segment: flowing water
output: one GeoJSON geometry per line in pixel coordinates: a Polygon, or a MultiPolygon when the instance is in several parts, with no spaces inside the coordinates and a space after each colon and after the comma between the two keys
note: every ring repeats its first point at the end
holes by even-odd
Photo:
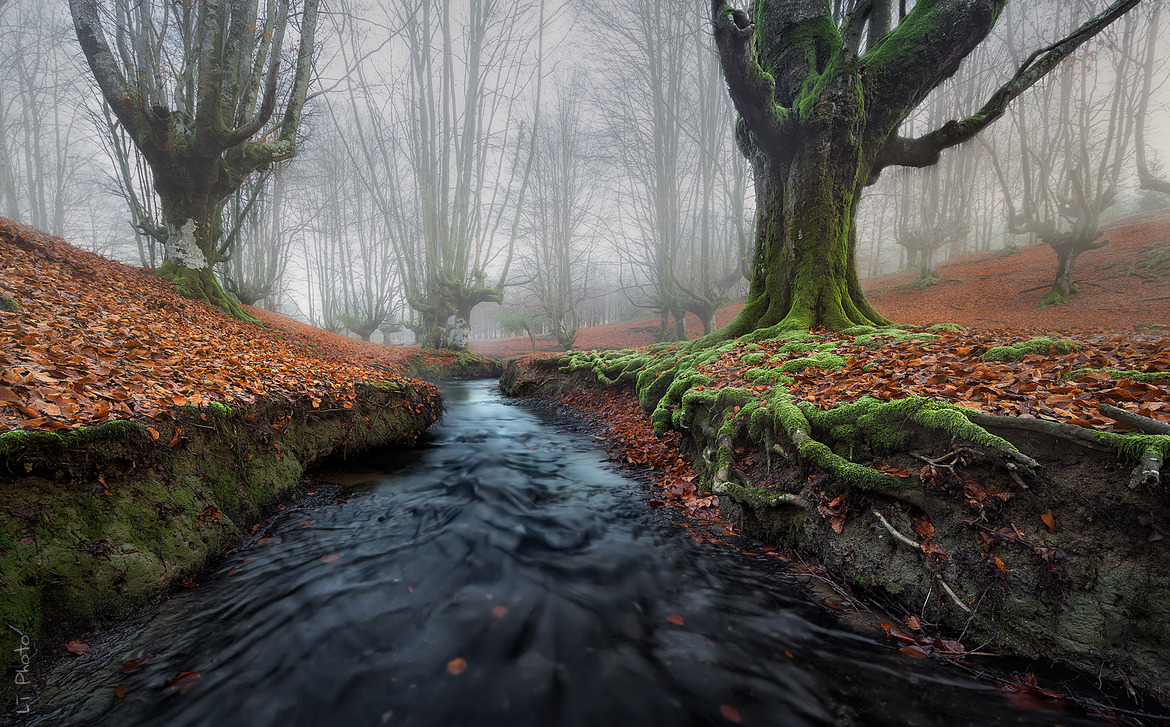
{"type": "Polygon", "coordinates": [[[293,726],[301,725],[683,725],[920,724],[925,725],[1076,724],[1073,715],[1019,710],[993,687],[969,680],[956,669],[906,656],[876,636],[846,628],[812,602],[778,563],[696,542],[645,504],[641,486],[612,469],[590,438],[560,429],[537,412],[505,402],[489,381],[444,386],[448,414],[416,451],[372,456],[336,475],[348,484],[344,501],[288,509],[268,527],[273,536],[233,554],[196,588],[176,595],[106,657],[55,675],[34,712],[33,725],[293,726]],[[123,660],[146,657],[140,669],[120,673],[123,660]]]}

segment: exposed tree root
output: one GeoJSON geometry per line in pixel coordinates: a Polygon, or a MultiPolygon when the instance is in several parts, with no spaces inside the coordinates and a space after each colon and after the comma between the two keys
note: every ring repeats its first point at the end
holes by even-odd
{"type": "Polygon", "coordinates": [[[168,261],[155,272],[158,277],[172,281],[177,291],[185,297],[204,301],[211,305],[219,308],[235,318],[248,323],[259,324],[259,320],[247,312],[240,303],[223,289],[210,268],[193,269],[168,261]]]}
{"type": "MultiPolygon", "coordinates": [[[[1161,469],[1170,453],[1170,437],[1141,420],[1128,421],[1142,431],[1120,434],[1035,418],[995,416],[937,399],[918,396],[886,401],[867,396],[826,409],[794,398],[789,390],[796,368],[841,366],[833,344],[810,332],[767,329],[713,345],[661,345],[642,350],[574,353],[538,366],[587,376],[605,385],[630,383],[657,432],[682,431],[702,488],[720,496],[745,533],[811,554],[847,582],[917,607],[929,590],[947,594],[922,607],[932,620],[989,641],[1004,652],[1034,657],[1048,656],[1087,670],[1102,666],[1137,678],[1147,689],[1170,691],[1170,671],[1164,626],[1170,614],[1170,575],[1159,561],[1166,520],[1165,501],[1148,490],[1161,484],[1161,469]],[[895,524],[903,517],[930,524],[934,534],[918,542],[895,524]],[[871,512],[891,539],[874,541],[874,520],[856,515],[871,512]],[[979,609],[965,602],[960,592],[980,593],[979,609]]],[[[1037,339],[990,353],[1015,361],[1032,343],[1053,354],[1062,350],[1050,341],[1037,339]]],[[[860,338],[879,334],[869,327],[843,333],[860,338]]],[[[892,335],[927,335],[899,330],[892,335]]]]}
{"type": "Polygon", "coordinates": [[[1170,425],[1158,421],[1108,404],[1102,404],[1099,408],[1100,412],[1117,421],[1133,427],[1148,434],[1170,435],[1170,425]]]}

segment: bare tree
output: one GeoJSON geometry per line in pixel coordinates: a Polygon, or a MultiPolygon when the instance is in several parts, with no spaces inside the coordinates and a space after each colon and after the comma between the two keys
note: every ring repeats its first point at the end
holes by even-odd
{"type": "Polygon", "coordinates": [[[220,263],[221,280],[225,289],[236,297],[243,305],[260,306],[275,310],[291,255],[292,234],[286,222],[290,205],[287,196],[287,177],[290,173],[287,164],[277,164],[250,178],[231,196],[225,208],[224,220],[226,229],[221,250],[226,259],[220,263]]]}
{"type": "Polygon", "coordinates": [[[682,151],[687,139],[686,118],[690,112],[687,96],[691,53],[686,39],[698,22],[693,1],[618,0],[591,8],[596,17],[611,19],[601,24],[597,40],[610,82],[600,105],[608,131],[611,160],[617,170],[616,193],[623,201],[617,208],[617,250],[645,306],[660,313],[659,340],[686,339],[685,320],[678,283],[678,265],[684,247],[686,162],[682,151]],[[637,18],[636,22],[612,22],[612,18],[637,18]],[[673,315],[673,331],[668,325],[673,315]]]}
{"type": "Polygon", "coordinates": [[[543,125],[533,141],[536,146],[529,198],[526,203],[525,221],[531,244],[521,256],[521,270],[528,279],[534,302],[561,347],[567,350],[573,346],[580,323],[579,305],[588,294],[595,244],[592,227],[597,210],[596,160],[588,148],[589,140],[581,122],[580,92],[585,80],[578,76],[557,94],[549,122],[543,125]]]}
{"type": "Polygon", "coordinates": [[[61,236],[80,213],[84,195],[79,188],[85,180],[81,172],[86,163],[83,137],[84,115],[75,110],[81,105],[84,91],[72,72],[69,47],[61,38],[59,27],[65,20],[56,6],[42,3],[5,3],[0,10],[0,125],[0,211],[12,218],[61,236]]]}
{"type": "MultiPolygon", "coordinates": [[[[1135,147],[1137,172],[1141,189],[1170,195],[1170,180],[1156,176],[1151,170],[1148,160],[1145,139],[1145,125],[1149,107],[1149,103],[1154,91],[1153,81],[1159,67],[1156,49],[1162,4],[1153,4],[1146,31],[1146,43],[1141,66],[1142,86],[1138,99],[1134,118],[1135,130],[1135,147]]],[[[1166,82],[1164,77],[1160,85],[1166,82]]]]}
{"type": "Polygon", "coordinates": [[[282,62],[285,37],[293,15],[289,0],[270,0],[262,9],[258,0],[205,0],[199,3],[168,2],[164,0],[116,0],[105,6],[91,0],[70,0],[70,8],[80,46],[107,103],[151,168],[154,188],[160,199],[165,232],[166,260],[159,273],[174,280],[180,292],[214,303],[243,319],[252,319],[235,300],[225,294],[211,269],[220,257],[223,204],[251,173],[296,154],[298,129],[309,83],[319,0],[302,0],[298,49],[291,64],[282,62]],[[281,116],[273,114],[282,100],[284,110],[281,116]]]}
{"type": "Polygon", "coordinates": [[[1022,179],[1018,204],[1004,174],[1001,159],[994,159],[1008,211],[1008,231],[1017,234],[1033,234],[1053,248],[1057,256],[1057,273],[1044,303],[1060,303],[1079,293],[1074,278],[1076,260],[1082,253],[1104,247],[1101,216],[1115,201],[1133,134],[1134,84],[1130,82],[1136,23],[1130,15],[1118,33],[1103,36],[1102,43],[1116,44],[1119,52],[1098,57],[1113,67],[1097,69],[1085,53],[1066,60],[1062,74],[1056,75],[1028,100],[1017,105],[1013,113],[1022,179]],[[1108,76],[1100,79],[1098,71],[1108,76]]]}
{"type": "Polygon", "coordinates": [[[389,244],[393,247],[408,303],[419,314],[422,346],[434,348],[465,348],[470,335],[471,312],[478,303],[501,300],[514,256],[522,208],[531,173],[534,145],[528,142],[538,128],[545,26],[549,21],[543,0],[509,3],[498,0],[473,0],[460,4],[428,0],[412,2],[398,1],[390,6],[401,47],[387,59],[360,45],[360,34],[344,29],[355,42],[351,50],[344,49],[352,112],[362,130],[350,151],[360,161],[361,175],[385,220],[389,244]],[[530,100],[538,111],[527,125],[522,118],[530,100]]]}

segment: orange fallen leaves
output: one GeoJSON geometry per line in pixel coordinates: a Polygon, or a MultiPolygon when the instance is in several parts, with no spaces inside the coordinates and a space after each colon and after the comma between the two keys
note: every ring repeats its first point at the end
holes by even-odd
{"type": "Polygon", "coordinates": [[[725,704],[721,704],[720,707],[720,713],[723,718],[730,722],[737,724],[741,723],[742,719],[738,709],[733,706],[725,704]]]}
{"type": "MultiPolygon", "coordinates": [[[[160,437],[154,422],[174,417],[177,407],[250,403],[260,396],[320,402],[322,407],[352,408],[356,383],[373,380],[404,380],[417,360],[455,360],[454,352],[434,353],[355,341],[262,311],[254,311],[270,328],[240,323],[208,305],[179,296],[169,284],[146,271],[106,260],[28,227],[0,218],[0,290],[19,301],[20,313],[0,313],[0,429],[62,430],[127,418],[147,424],[152,440],[160,437]]],[[[433,401],[438,391],[428,384],[414,382],[433,401]]],[[[176,433],[167,446],[179,447],[185,439],[176,433]]]]}

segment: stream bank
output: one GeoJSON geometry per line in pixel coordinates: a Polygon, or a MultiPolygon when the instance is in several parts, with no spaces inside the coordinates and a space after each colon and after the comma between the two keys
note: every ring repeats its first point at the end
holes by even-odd
{"type": "MultiPolygon", "coordinates": [[[[739,369],[748,383],[719,390],[680,349],[656,349],[524,360],[510,365],[500,383],[508,395],[553,398],[578,388],[631,387],[659,431],[669,428],[682,433],[681,450],[692,458],[701,490],[719,497],[721,507],[746,534],[819,563],[839,583],[897,613],[960,638],[970,649],[1051,661],[1133,693],[1139,709],[1164,714],[1170,695],[1170,567],[1164,523],[1170,522],[1170,509],[1160,488],[1129,487],[1136,459],[1054,427],[1047,432],[1020,428],[1018,417],[938,416],[959,410],[919,400],[881,403],[874,401],[822,410],[814,402],[797,405],[787,393],[792,377],[762,366],[770,352],[739,369]],[[801,428],[772,426],[773,412],[793,413],[800,414],[801,428]],[[1009,450],[1035,466],[1005,467],[1009,450]]],[[[955,643],[923,643],[907,628],[893,628],[890,633],[919,654],[956,658],[955,643]]],[[[742,340],[703,354],[707,363],[760,346],[742,340]]],[[[806,347],[826,346],[806,359],[829,364],[827,345],[813,340],[806,347]]]]}
{"type": "Polygon", "coordinates": [[[33,694],[37,650],[109,621],[152,602],[237,545],[259,519],[293,497],[305,468],[328,457],[351,455],[378,446],[408,446],[441,415],[442,403],[437,389],[419,380],[357,384],[352,402],[264,399],[240,406],[182,407],[173,417],[150,426],[123,420],[61,433],[13,431],[0,435],[0,576],[0,617],[6,626],[3,664],[7,674],[2,691],[26,698],[33,694]]]}

